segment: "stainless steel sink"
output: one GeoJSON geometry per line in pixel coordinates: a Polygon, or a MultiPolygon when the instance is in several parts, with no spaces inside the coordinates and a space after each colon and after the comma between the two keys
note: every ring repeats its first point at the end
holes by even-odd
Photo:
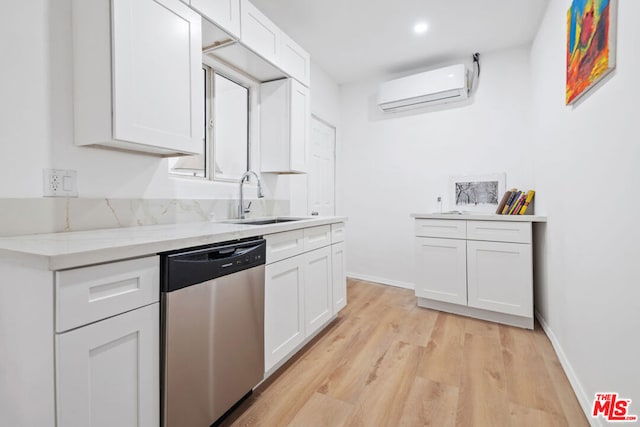
{"type": "Polygon", "coordinates": [[[266,218],[250,219],[240,220],[224,221],[230,223],[248,225],[262,225],[275,224],[296,221],[304,220],[310,218],[301,218],[279,217],[273,218],[266,218]]]}

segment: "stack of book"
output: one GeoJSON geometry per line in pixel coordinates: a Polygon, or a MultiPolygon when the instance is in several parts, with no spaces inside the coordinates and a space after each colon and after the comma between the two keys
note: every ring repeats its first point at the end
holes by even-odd
{"type": "Polygon", "coordinates": [[[523,191],[518,191],[515,187],[505,192],[496,212],[496,214],[507,215],[524,215],[529,208],[529,213],[532,213],[532,206],[530,209],[530,205],[535,195],[535,190],[523,191]]]}

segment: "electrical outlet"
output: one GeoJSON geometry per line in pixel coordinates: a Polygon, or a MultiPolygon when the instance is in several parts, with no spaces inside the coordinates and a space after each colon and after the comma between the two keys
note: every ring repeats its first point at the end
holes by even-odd
{"type": "Polygon", "coordinates": [[[437,197],[437,201],[439,204],[442,200],[442,197],[440,196],[437,197]]]}
{"type": "Polygon", "coordinates": [[[43,174],[43,195],[46,197],[78,197],[77,188],[77,172],[74,170],[44,169],[43,174]]]}

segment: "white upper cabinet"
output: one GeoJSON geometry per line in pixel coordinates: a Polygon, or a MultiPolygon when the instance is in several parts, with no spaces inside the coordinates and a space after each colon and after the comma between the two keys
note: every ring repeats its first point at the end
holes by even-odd
{"type": "Polygon", "coordinates": [[[301,47],[296,43],[286,34],[282,32],[281,39],[280,64],[282,69],[305,86],[310,87],[310,55],[301,47]]]}
{"type": "MultiPolygon", "coordinates": [[[[248,0],[241,0],[240,14],[241,30],[240,44],[228,45],[212,53],[214,55],[251,75],[261,81],[268,81],[288,76],[296,79],[305,86],[310,87],[310,55],[294,41],[248,0]],[[269,66],[276,67],[270,70],[269,66]],[[265,69],[265,63],[269,65],[265,69]],[[276,74],[272,73],[275,68],[276,74]]],[[[210,0],[191,0],[191,6],[201,11],[195,4],[197,2],[212,1],[210,0]]]]}
{"type": "Polygon", "coordinates": [[[203,127],[204,119],[200,16],[179,0],[73,0],[74,102],[75,140],[77,145],[99,145],[166,156],[186,154],[200,154],[203,150],[203,127]]]}
{"type": "Polygon", "coordinates": [[[280,66],[280,59],[281,39],[282,31],[270,20],[251,3],[247,0],[242,0],[241,7],[241,42],[246,46],[259,55],[276,66],[280,66]]]}
{"type": "Polygon", "coordinates": [[[205,18],[212,22],[224,30],[237,39],[239,39],[241,34],[240,13],[240,0],[191,0],[189,4],[205,18]]]}
{"type": "Polygon", "coordinates": [[[310,113],[310,102],[309,89],[293,79],[285,79],[261,84],[261,171],[275,173],[306,173],[307,148],[309,137],[310,113]]]}

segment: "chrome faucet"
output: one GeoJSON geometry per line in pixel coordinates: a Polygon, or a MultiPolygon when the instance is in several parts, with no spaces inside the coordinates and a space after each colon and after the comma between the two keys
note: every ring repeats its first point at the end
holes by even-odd
{"type": "Polygon", "coordinates": [[[250,212],[249,207],[245,209],[244,205],[244,201],[243,186],[244,182],[249,180],[249,176],[252,175],[256,177],[257,183],[257,198],[263,198],[264,196],[262,192],[261,183],[260,179],[254,171],[248,170],[242,176],[240,180],[239,189],[240,200],[239,201],[238,215],[239,219],[245,219],[245,214],[250,212]]]}

